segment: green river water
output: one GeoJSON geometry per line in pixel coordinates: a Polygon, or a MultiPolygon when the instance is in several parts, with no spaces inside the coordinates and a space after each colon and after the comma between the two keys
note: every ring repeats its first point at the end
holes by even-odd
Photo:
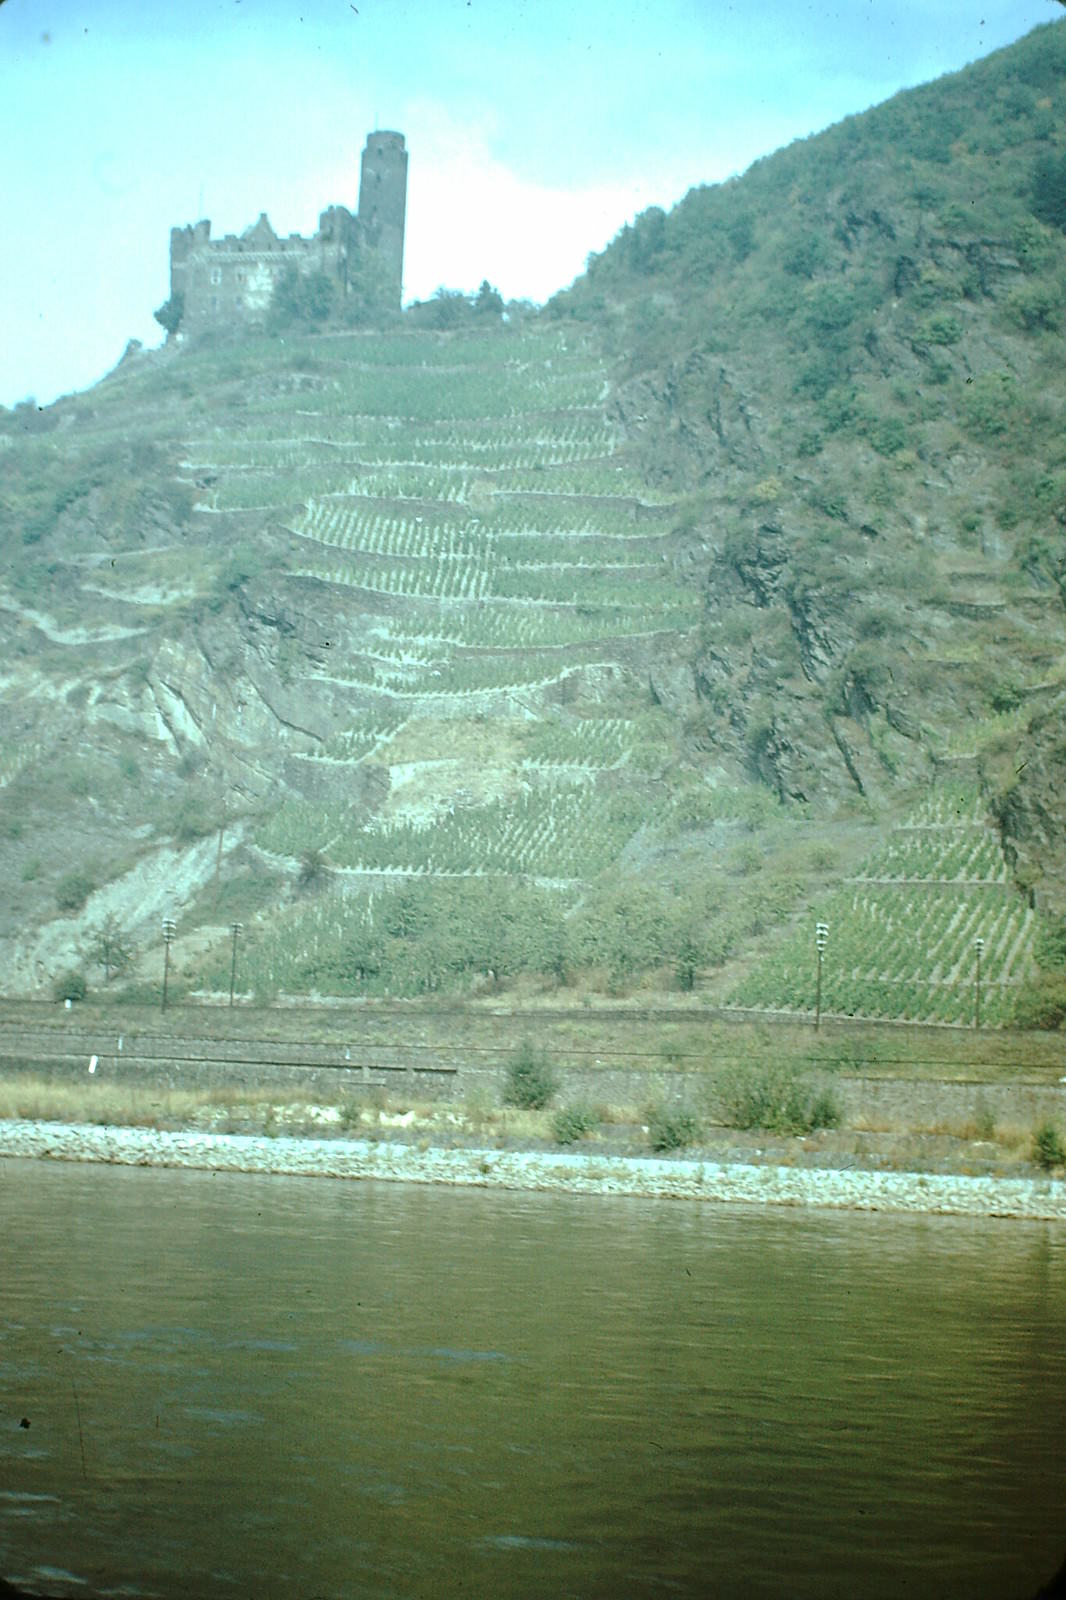
{"type": "Polygon", "coordinates": [[[1051,1224],[858,1214],[59,1164],[0,1160],[0,1575],[53,1595],[256,1597],[809,1596],[1020,1598],[1034,1593],[1066,1554],[1066,1229],[1051,1224]]]}

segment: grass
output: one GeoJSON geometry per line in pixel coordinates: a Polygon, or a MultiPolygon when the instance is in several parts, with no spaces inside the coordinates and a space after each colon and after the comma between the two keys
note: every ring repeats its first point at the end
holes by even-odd
{"type": "Polygon", "coordinates": [[[86,1078],[76,1082],[47,1078],[28,1072],[0,1078],[0,1118],[168,1129],[225,1121],[266,1123],[278,1100],[276,1087],[250,1090],[171,1090],[148,1084],[110,1083],[86,1078]]]}

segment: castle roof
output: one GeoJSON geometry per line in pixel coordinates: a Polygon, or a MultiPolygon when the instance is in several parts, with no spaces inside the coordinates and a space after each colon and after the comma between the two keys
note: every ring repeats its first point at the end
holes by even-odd
{"type": "Polygon", "coordinates": [[[278,237],[270,224],[266,213],[262,211],[257,222],[246,229],[241,236],[242,240],[251,244],[255,249],[264,250],[269,250],[277,247],[279,243],[278,237]]]}

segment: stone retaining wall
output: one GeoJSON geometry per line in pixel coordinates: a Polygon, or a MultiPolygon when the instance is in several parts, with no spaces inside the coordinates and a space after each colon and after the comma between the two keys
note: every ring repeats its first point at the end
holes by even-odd
{"type": "MultiPolygon", "coordinates": [[[[98,1052],[97,1081],[200,1091],[269,1089],[314,1100],[362,1096],[376,1090],[412,1100],[461,1100],[474,1093],[497,1103],[505,1092],[506,1068],[499,1065],[461,1066],[358,1064],[358,1050],[353,1048],[351,1065],[335,1066],[242,1060],[172,1060],[163,1055],[144,1057],[115,1052],[113,1036],[107,1040],[112,1053],[98,1052]]],[[[1049,1118],[1066,1131],[1066,1084],[915,1081],[824,1074],[818,1081],[830,1085],[840,1104],[844,1126],[904,1126],[916,1131],[963,1128],[990,1116],[997,1125],[1032,1127],[1049,1118]]],[[[706,1072],[572,1067],[557,1071],[558,1099],[643,1109],[652,1100],[689,1102],[703,1111],[713,1102],[712,1079],[706,1072]]],[[[24,1057],[0,1054],[0,1074],[27,1070],[45,1079],[73,1082],[87,1075],[89,1056],[24,1057]]],[[[337,1061],[344,1051],[328,1052],[337,1061]]]]}

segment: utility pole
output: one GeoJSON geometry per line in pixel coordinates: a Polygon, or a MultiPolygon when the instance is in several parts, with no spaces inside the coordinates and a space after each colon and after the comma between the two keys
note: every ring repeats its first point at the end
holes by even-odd
{"type": "Polygon", "coordinates": [[[232,938],[232,951],[230,997],[229,1004],[232,1009],[235,1002],[235,984],[238,938],[243,926],[241,922],[235,922],[231,924],[232,938]]]}
{"type": "Polygon", "coordinates": [[[981,1028],[981,963],[985,940],[979,936],[974,941],[976,960],[975,993],[975,1004],[974,1027],[976,1031],[981,1028]]]}
{"type": "Polygon", "coordinates": [[[161,1009],[165,1012],[167,1005],[169,966],[169,951],[176,932],[176,923],[172,918],[168,917],[163,919],[162,928],[164,947],[164,968],[162,1002],[161,1009]]]}
{"type": "Polygon", "coordinates": [[[828,925],[822,922],[817,922],[816,928],[817,973],[816,984],[816,1004],[815,1027],[817,1032],[820,1027],[822,984],[823,960],[828,938],[828,925]]]}

